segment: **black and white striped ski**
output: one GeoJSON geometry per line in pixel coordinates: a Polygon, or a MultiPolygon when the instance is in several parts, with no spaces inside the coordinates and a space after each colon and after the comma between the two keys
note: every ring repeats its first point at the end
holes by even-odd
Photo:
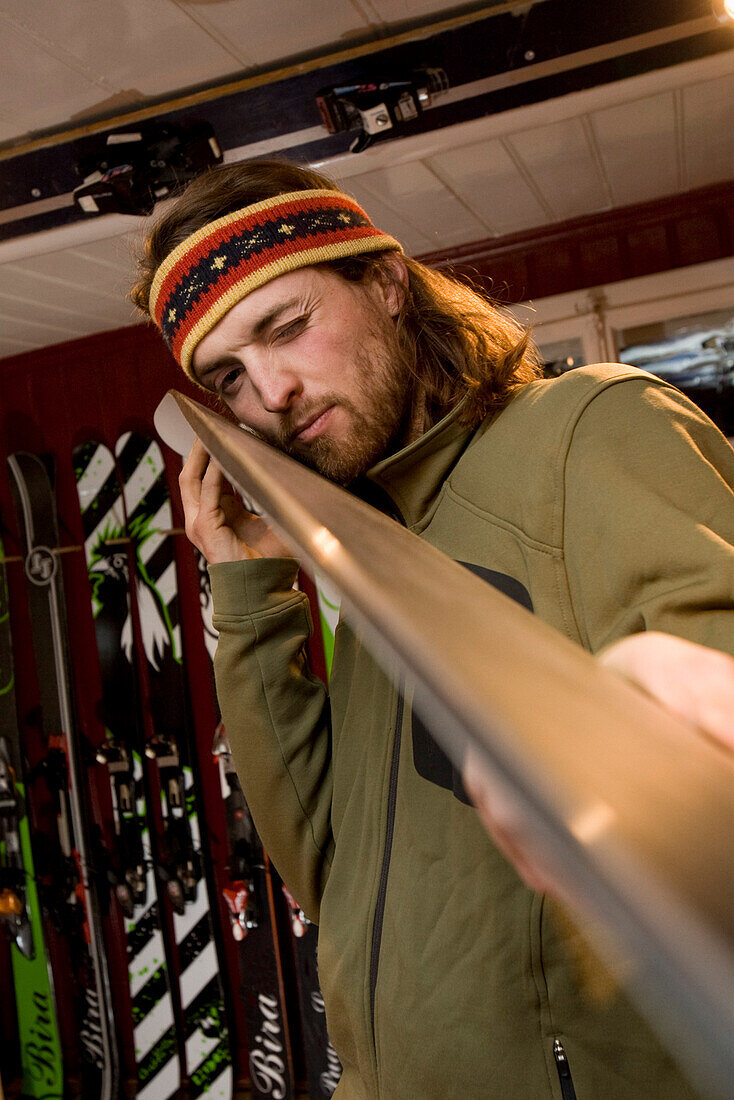
{"type": "Polygon", "coordinates": [[[115,895],[122,909],[126,946],[138,1100],[168,1100],[181,1088],[181,1070],[162,922],[159,888],[155,875],[143,764],[144,738],[140,715],[140,693],[133,645],[132,614],[129,584],[130,565],[121,487],[113,455],[107,447],[92,440],[74,449],[73,460],[83,527],[85,558],[91,585],[91,599],[102,685],[101,716],[106,728],[105,744],[98,749],[98,757],[108,770],[117,845],[112,870],[115,895]]]}
{"type": "Polygon", "coordinates": [[[173,927],[183,1034],[183,1055],[190,1096],[229,1099],[233,1094],[232,1057],[207,878],[202,857],[200,798],[192,769],[196,760],[182,659],[179,606],[171,507],[160,448],[150,438],[128,432],[117,441],[116,452],[122,482],[127,534],[132,541],[135,570],[135,600],[138,609],[141,643],[144,653],[152,729],[145,750],[159,777],[163,826],[159,872],[165,879],[167,896],[173,908],[173,927]]]}
{"type": "Polygon", "coordinates": [[[56,797],[61,866],[57,870],[58,910],[63,913],[78,985],[79,1034],[82,1057],[82,1087],[85,1094],[103,1100],[116,1100],[118,1091],[118,1058],[111,993],[100,918],[100,902],[95,885],[95,872],[90,845],[91,819],[85,799],[85,762],[72,694],[64,592],[58,553],[59,541],[55,496],[46,467],[38,456],[19,452],[8,459],[13,494],[24,546],[28,597],[39,686],[43,737],[48,747],[46,779],[56,797]]]}

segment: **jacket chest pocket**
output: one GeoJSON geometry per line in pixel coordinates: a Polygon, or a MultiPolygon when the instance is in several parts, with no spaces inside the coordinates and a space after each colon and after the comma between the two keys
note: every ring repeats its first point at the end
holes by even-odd
{"type": "MultiPolygon", "coordinates": [[[[413,762],[417,773],[426,780],[452,792],[457,799],[467,805],[471,804],[460,775],[449,759],[433,738],[418,714],[411,712],[413,762]]],[[[532,612],[533,608],[532,600],[528,591],[521,583],[511,576],[471,563],[460,561],[458,563],[532,612]]]]}

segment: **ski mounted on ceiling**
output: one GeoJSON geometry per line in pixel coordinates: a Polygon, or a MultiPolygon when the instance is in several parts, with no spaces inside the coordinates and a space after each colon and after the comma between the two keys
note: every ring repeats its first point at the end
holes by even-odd
{"type": "Polygon", "coordinates": [[[149,179],[131,176],[129,149],[138,143],[161,147],[207,120],[228,163],[249,158],[278,155],[315,165],[339,156],[354,146],[364,148],[368,140],[391,141],[544,101],[618,79],[621,66],[628,77],[731,49],[730,29],[719,24],[707,0],[680,0],[676,5],[640,4],[638,0],[609,0],[607,18],[589,20],[586,0],[544,0],[530,4],[517,0],[496,0],[483,10],[461,14],[433,24],[396,28],[398,34],[227,85],[227,90],[211,88],[161,104],[144,104],[120,117],[82,125],[75,130],[44,136],[7,150],[2,167],[3,186],[0,201],[0,241],[88,219],[72,194],[96,165],[95,177],[109,176],[110,191],[118,180],[118,197],[124,207],[136,193],[155,191],[159,171],[175,167],[179,156],[168,149],[149,179]]]}
{"type": "Polygon", "coordinates": [[[730,848],[734,825],[730,766],[717,748],[618,677],[602,669],[592,656],[394,521],[186,396],[172,391],[155,416],[159,431],[179,443],[193,429],[230,482],[257,505],[277,530],[295,547],[309,569],[322,573],[342,595],[344,613],[389,672],[393,663],[416,685],[416,709],[459,771],[470,748],[517,808],[536,855],[581,912],[622,946],[632,965],[622,979],[652,1023],[671,1042],[689,1038],[681,1054],[709,1079],[712,1094],[728,1095],[734,1072],[734,921],[734,868],[730,848]],[[604,834],[586,843],[575,826],[603,803],[609,809],[604,834]],[[680,809],[662,821],[647,809],[656,802],[661,760],[666,759],[666,804],[680,809]],[[517,668],[533,667],[533,678],[517,687],[517,668]]]}

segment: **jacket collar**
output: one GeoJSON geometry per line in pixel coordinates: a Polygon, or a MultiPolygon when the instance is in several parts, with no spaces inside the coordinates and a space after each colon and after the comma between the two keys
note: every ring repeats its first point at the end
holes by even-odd
{"type": "Polygon", "coordinates": [[[432,508],[445,481],[474,434],[474,430],[457,423],[463,404],[463,400],[447,416],[412,443],[374,466],[350,489],[386,512],[399,512],[398,518],[409,528],[419,526],[432,508]],[[388,502],[379,498],[386,493],[389,498],[388,502]]]}

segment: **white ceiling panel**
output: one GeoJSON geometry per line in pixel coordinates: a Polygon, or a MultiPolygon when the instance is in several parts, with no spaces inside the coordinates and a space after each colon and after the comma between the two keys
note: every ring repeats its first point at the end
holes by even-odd
{"type": "Polygon", "coordinates": [[[428,165],[419,161],[411,164],[401,164],[375,171],[363,178],[376,193],[382,196],[386,204],[408,213],[411,221],[421,226],[423,234],[428,238],[430,250],[457,245],[486,235],[486,227],[475,215],[437,176],[428,165]]]}
{"type": "Polygon", "coordinates": [[[0,266],[0,292],[28,303],[18,312],[31,317],[45,318],[47,306],[53,307],[71,315],[89,319],[95,318],[98,322],[109,321],[108,327],[129,323],[132,316],[132,306],[125,301],[125,291],[116,278],[109,280],[106,285],[100,280],[95,290],[83,289],[64,278],[48,276],[24,269],[24,264],[8,264],[0,266]]]}
{"type": "Polygon", "coordinates": [[[119,272],[111,268],[87,261],[73,249],[30,258],[14,266],[27,273],[56,278],[67,285],[94,295],[105,295],[120,282],[119,272]]]}
{"type": "Polygon", "coordinates": [[[536,193],[542,193],[545,203],[550,206],[555,220],[563,220],[608,209],[611,204],[608,186],[598,163],[598,154],[583,118],[575,118],[520,132],[508,139],[507,144],[515,153],[524,176],[532,179],[536,193]]]}
{"type": "Polygon", "coordinates": [[[45,346],[45,342],[37,339],[33,340],[16,339],[12,339],[5,336],[4,332],[0,330],[0,359],[17,355],[45,346]]]}
{"type": "Polygon", "coordinates": [[[685,129],[685,160],[689,186],[695,188],[732,178],[734,174],[734,74],[699,83],[686,87],[683,92],[683,110],[685,129]]]}
{"type": "Polygon", "coordinates": [[[245,68],[299,55],[329,43],[337,43],[341,39],[347,41],[364,35],[370,29],[370,21],[358,5],[342,0],[311,0],[296,12],[291,6],[282,3],[254,3],[250,0],[230,0],[205,6],[180,0],[181,7],[204,28],[211,30],[220,41],[226,41],[235,52],[245,68]]]}
{"type": "Polygon", "coordinates": [[[501,141],[492,140],[455,148],[431,158],[428,162],[452,189],[475,213],[484,229],[480,235],[498,236],[523,230],[529,227],[544,224],[551,220],[550,210],[526,180],[501,141]]]}
{"type": "Polygon", "coordinates": [[[6,339],[33,340],[38,339],[40,344],[44,341],[50,344],[73,339],[85,335],[94,331],[93,322],[85,322],[80,318],[76,318],[72,321],[61,322],[47,318],[41,321],[32,316],[12,315],[0,311],[0,330],[6,339]]]}
{"type": "Polygon", "coordinates": [[[172,87],[184,87],[226,76],[241,67],[237,57],[216,41],[169,0],[75,0],[74,4],[45,0],[1,0],[0,21],[16,34],[18,64],[24,66],[36,64],[62,64],[68,71],[83,74],[88,82],[85,103],[72,105],[68,112],[54,100],[44,71],[32,97],[19,96],[24,125],[16,125],[16,133],[39,127],[39,123],[24,118],[30,107],[29,98],[47,102],[47,126],[85,114],[111,100],[122,110],[126,100],[138,103],[141,97],[168,94],[172,87]]]}
{"type": "Polygon", "coordinates": [[[372,9],[384,23],[393,23],[408,22],[415,19],[433,15],[439,15],[446,12],[447,4],[441,0],[366,0],[365,5],[366,10],[372,9]]]}
{"type": "Polygon", "coordinates": [[[32,317],[37,310],[39,299],[42,303],[43,319],[63,327],[74,324],[77,317],[97,324],[101,321],[112,321],[117,318],[120,326],[130,323],[133,314],[131,305],[127,305],[121,298],[113,301],[105,301],[88,297],[80,302],[78,294],[54,294],[55,287],[48,294],[48,284],[39,283],[37,279],[32,285],[33,296],[21,293],[16,280],[0,280],[0,314],[7,316],[19,314],[32,317]]]}
{"type": "Polygon", "coordinates": [[[119,272],[121,264],[132,264],[131,244],[127,237],[109,237],[101,241],[88,241],[74,250],[79,255],[104,267],[115,267],[119,272]]]}
{"type": "Polygon", "coordinates": [[[82,261],[89,261],[91,266],[97,265],[98,275],[105,286],[118,286],[125,295],[136,278],[136,265],[133,253],[142,245],[143,231],[123,237],[115,237],[94,242],[88,242],[73,250],[82,261]]]}
{"type": "Polygon", "coordinates": [[[679,121],[676,93],[668,92],[594,112],[590,119],[610,187],[614,205],[622,205],[649,200],[671,193],[684,186],[680,173],[678,146],[679,121]]]}
{"type": "Polygon", "coordinates": [[[370,186],[371,172],[362,176],[351,177],[343,185],[346,191],[355,198],[366,211],[377,226],[397,239],[409,253],[418,254],[429,251],[433,244],[428,235],[410,221],[408,211],[399,212],[384,202],[381,194],[370,186]]]}
{"type": "Polygon", "coordinates": [[[78,272],[87,270],[93,277],[93,283],[84,284],[90,289],[109,297],[121,297],[125,299],[136,276],[135,266],[128,248],[123,251],[116,262],[101,261],[90,253],[91,247],[87,246],[82,249],[75,249],[73,253],[78,272]]]}
{"type": "Polygon", "coordinates": [[[58,124],[59,120],[69,117],[86,108],[91,101],[102,98],[109,93],[80,72],[42,50],[3,21],[0,11],[0,35],[2,42],[2,79],[0,83],[0,141],[9,140],[21,133],[58,124]]]}

